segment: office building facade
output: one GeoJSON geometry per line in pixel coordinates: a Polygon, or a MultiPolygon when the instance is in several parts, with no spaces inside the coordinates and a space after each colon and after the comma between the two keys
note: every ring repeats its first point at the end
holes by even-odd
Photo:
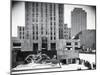
{"type": "Polygon", "coordinates": [[[87,15],[86,11],[81,8],[74,8],[74,9],[71,13],[71,37],[73,37],[80,32],[84,30],[86,30],[87,26],[87,15]]]}
{"type": "Polygon", "coordinates": [[[59,42],[59,44],[57,52],[58,59],[62,62],[65,62],[66,64],[70,64],[74,62],[76,62],[77,58],[79,58],[79,54],[80,44],[80,40],[79,39],[77,40],[71,39],[67,40],[65,39],[61,39],[63,40],[59,40],[58,44],[59,42]]]}
{"type": "Polygon", "coordinates": [[[64,19],[63,21],[64,17],[64,5],[62,4],[47,3],[31,2],[25,2],[25,33],[24,44],[25,42],[24,46],[28,48],[26,49],[25,47],[25,50],[33,51],[42,50],[57,50],[57,43],[56,43],[59,39],[63,39],[63,31],[64,19]]]}

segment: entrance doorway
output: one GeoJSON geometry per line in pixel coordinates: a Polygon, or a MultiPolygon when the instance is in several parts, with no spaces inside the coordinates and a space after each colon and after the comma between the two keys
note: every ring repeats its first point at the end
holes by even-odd
{"type": "Polygon", "coordinates": [[[33,52],[37,52],[38,50],[38,43],[33,43],[33,52]]]}
{"type": "Polygon", "coordinates": [[[47,51],[47,43],[42,43],[42,51],[47,51]]]}
{"type": "Polygon", "coordinates": [[[56,43],[51,43],[51,50],[56,50],[56,43]]]}
{"type": "Polygon", "coordinates": [[[66,61],[66,59],[62,59],[61,62],[63,65],[66,64],[67,64],[66,61]]]}
{"type": "Polygon", "coordinates": [[[47,37],[42,37],[42,51],[47,51],[48,48],[47,43],[47,37]]]}

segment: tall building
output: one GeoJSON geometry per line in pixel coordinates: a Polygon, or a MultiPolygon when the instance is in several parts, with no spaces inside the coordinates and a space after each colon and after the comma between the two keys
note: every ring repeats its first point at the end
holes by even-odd
{"type": "Polygon", "coordinates": [[[84,30],[86,30],[87,26],[87,15],[86,11],[81,8],[74,8],[74,9],[71,13],[71,37],[73,37],[80,32],[84,30]]]}
{"type": "Polygon", "coordinates": [[[63,38],[67,40],[70,39],[71,39],[71,28],[68,28],[67,24],[64,24],[63,34],[63,38]]]}
{"type": "MultiPolygon", "coordinates": [[[[64,17],[64,5],[62,4],[47,3],[31,2],[25,2],[25,42],[27,43],[26,46],[30,46],[29,49],[30,47],[30,51],[45,50],[57,50],[57,40],[62,39],[63,39],[63,33],[64,17]]],[[[27,50],[29,50],[28,48],[27,50]]]]}
{"type": "Polygon", "coordinates": [[[91,48],[92,50],[96,50],[96,30],[92,29],[93,30],[85,30],[76,35],[74,39],[76,39],[74,40],[80,39],[80,46],[83,47],[85,48],[83,49],[91,48]]]}

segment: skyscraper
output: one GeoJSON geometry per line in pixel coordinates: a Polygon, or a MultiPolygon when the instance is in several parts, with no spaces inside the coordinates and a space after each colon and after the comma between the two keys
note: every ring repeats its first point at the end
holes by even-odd
{"type": "Polygon", "coordinates": [[[87,26],[87,15],[86,11],[81,8],[74,8],[74,9],[71,13],[71,38],[75,36],[75,35],[84,30],[86,30],[87,26]]]}
{"type": "Polygon", "coordinates": [[[29,46],[27,45],[31,46],[29,47],[31,51],[44,50],[55,50],[57,49],[56,45],[57,47],[56,41],[59,39],[63,39],[63,31],[64,19],[63,21],[64,17],[64,5],[62,4],[47,3],[31,2],[25,2],[25,39],[26,43],[29,43],[25,46],[29,46]]]}

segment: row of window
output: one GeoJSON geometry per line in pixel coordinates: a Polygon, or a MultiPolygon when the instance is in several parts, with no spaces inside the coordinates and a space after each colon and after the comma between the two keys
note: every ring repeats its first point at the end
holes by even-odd
{"type": "MultiPolygon", "coordinates": [[[[37,23],[35,27],[33,23],[33,30],[34,32],[36,26],[36,30],[38,33],[38,25],[37,23]]],[[[51,29],[50,27],[51,31],[52,31],[54,29],[54,33],[55,36],[55,31],[56,29],[54,25],[54,28],[52,26],[51,29]]],[[[43,28],[43,24],[41,24],[41,31],[42,33],[44,29],[43,28]]],[[[48,31],[46,28],[46,33],[48,31]]],[[[51,34],[53,33],[51,32],[51,34]]],[[[47,25],[46,24],[46,26],[47,26],[47,25]]]]}
{"type": "MultiPolygon", "coordinates": [[[[34,37],[36,36],[33,36],[33,40],[38,40],[38,36],[34,37]]],[[[56,37],[51,37],[50,40],[56,40],[56,37]]]]}
{"type": "Polygon", "coordinates": [[[24,31],[20,31],[20,35],[24,35],[24,31]]]}
{"type": "Polygon", "coordinates": [[[21,46],[21,43],[17,42],[13,42],[13,46],[15,47],[16,46],[21,46]]]}
{"type": "Polygon", "coordinates": [[[24,39],[24,36],[21,36],[18,38],[23,39],[24,39]]]}
{"type": "MultiPolygon", "coordinates": [[[[52,10],[52,6],[51,4],[50,11],[50,15],[53,16],[52,11],[54,14],[55,17],[55,4],[54,7],[54,13],[52,10]]],[[[41,17],[43,17],[43,5],[41,3],[41,17]]],[[[36,14],[37,18],[39,14],[38,11],[38,7],[36,7],[36,14]]],[[[46,16],[46,18],[48,13],[47,12],[48,8],[47,10],[47,5],[45,6],[46,8],[45,7],[46,16]]],[[[33,6],[33,10],[32,8],[33,12],[32,16],[33,15],[34,17],[35,13],[34,15],[34,10],[35,10],[33,6]]],[[[55,20],[55,19],[54,18],[54,20],[55,20]]]]}
{"type": "MultiPolygon", "coordinates": [[[[71,45],[71,42],[67,42],[66,45],[71,45]]],[[[75,45],[78,45],[78,42],[75,42],[75,45]]]]}
{"type": "Polygon", "coordinates": [[[56,37],[53,38],[51,35],[51,40],[56,40],[56,37]]]}
{"type": "MultiPolygon", "coordinates": [[[[70,47],[65,48],[68,50],[72,50],[72,48],[70,47]]],[[[79,50],[79,48],[77,47],[75,47],[75,50],[79,50]]]]}
{"type": "Polygon", "coordinates": [[[19,31],[24,31],[24,27],[19,27],[19,31]]]}
{"type": "MultiPolygon", "coordinates": [[[[51,50],[56,50],[56,43],[51,43],[50,46],[51,46],[51,50]]],[[[33,43],[33,50],[38,50],[38,43],[33,43]]],[[[46,48],[47,50],[48,45],[43,43],[41,47],[44,48],[46,48]]]]}
{"type": "MultiPolygon", "coordinates": [[[[54,25],[54,28],[56,27],[56,22],[53,23],[55,24],[51,23],[53,22],[50,23],[52,29],[52,26],[54,25]]],[[[33,26],[34,29],[34,26],[38,27],[38,24],[32,24],[33,26]]],[[[41,28],[43,25],[43,24],[41,24],[41,28]]],[[[49,24],[45,24],[47,26],[49,24]]]]}
{"type": "MultiPolygon", "coordinates": [[[[50,12],[53,9],[54,10],[56,9],[56,5],[55,4],[50,4],[50,12]],[[54,8],[54,9],[53,8],[54,8]]],[[[33,10],[35,6],[36,6],[37,10],[39,6],[39,3],[32,3],[33,10]],[[36,5],[35,5],[36,4],[36,5]]],[[[41,3],[41,7],[43,9],[43,4],[45,5],[46,8],[45,8],[45,10],[48,10],[47,7],[49,5],[46,3],[47,4],[41,3]]],[[[30,3],[27,3],[26,8],[27,8],[27,10],[29,9],[30,10],[31,9],[30,3]]]]}
{"type": "MultiPolygon", "coordinates": [[[[33,39],[34,41],[35,37],[36,36],[36,40],[38,40],[38,32],[36,32],[36,35],[33,31],[33,39]]],[[[54,39],[52,36],[52,31],[51,34],[51,40],[55,39],[54,40],[56,39],[56,36],[54,32],[54,39]]],[[[24,39],[24,35],[20,34],[19,38],[22,39],[24,39]]],[[[29,38],[29,34],[27,32],[27,40],[29,38]]],[[[41,32],[42,34],[44,33],[42,32],[41,32]]],[[[48,34],[47,32],[46,34],[48,34]]]]}
{"type": "MultiPolygon", "coordinates": [[[[34,39],[38,40],[38,35],[36,35],[36,38],[33,34],[33,40],[36,40],[34,39]]],[[[50,39],[52,40],[56,40],[56,36],[52,37],[52,35],[50,39]]],[[[24,36],[20,36],[20,39],[24,39],[24,36]]],[[[27,40],[29,37],[29,35],[27,35],[27,40]]]]}
{"type": "Polygon", "coordinates": [[[20,39],[24,39],[24,32],[20,32],[19,37],[20,39]]]}
{"type": "MultiPolygon", "coordinates": [[[[52,32],[50,33],[51,37],[53,35],[55,36],[56,35],[55,31],[53,34],[52,32]]],[[[33,35],[36,34],[38,35],[38,31],[34,32],[33,30],[33,35]]],[[[43,30],[41,30],[41,34],[43,34],[43,30]]],[[[48,34],[48,31],[46,29],[46,34],[48,34]]]]}
{"type": "Polygon", "coordinates": [[[19,37],[20,39],[24,39],[24,30],[25,32],[24,27],[19,27],[19,37]]]}
{"type": "MultiPolygon", "coordinates": [[[[50,21],[53,21],[54,23],[56,23],[56,17],[55,16],[50,17],[46,16],[46,19],[45,20],[46,22],[49,21],[47,19],[49,19],[50,18],[50,21]],[[47,17],[48,17],[48,18],[47,17]]],[[[32,19],[33,22],[35,22],[35,21],[38,22],[39,20],[38,16],[36,15],[36,18],[34,17],[32,19]]],[[[42,16],[40,21],[43,22],[43,16],[42,16]]],[[[63,22],[63,20],[59,20],[59,22],[63,22]]],[[[26,20],[29,20],[29,17],[28,16],[26,20]]],[[[34,15],[35,16],[35,15],[34,15]]]]}
{"type": "MultiPolygon", "coordinates": [[[[33,40],[35,40],[35,36],[33,36],[33,40]]],[[[38,40],[38,36],[36,36],[36,40],[38,40]]]]}

